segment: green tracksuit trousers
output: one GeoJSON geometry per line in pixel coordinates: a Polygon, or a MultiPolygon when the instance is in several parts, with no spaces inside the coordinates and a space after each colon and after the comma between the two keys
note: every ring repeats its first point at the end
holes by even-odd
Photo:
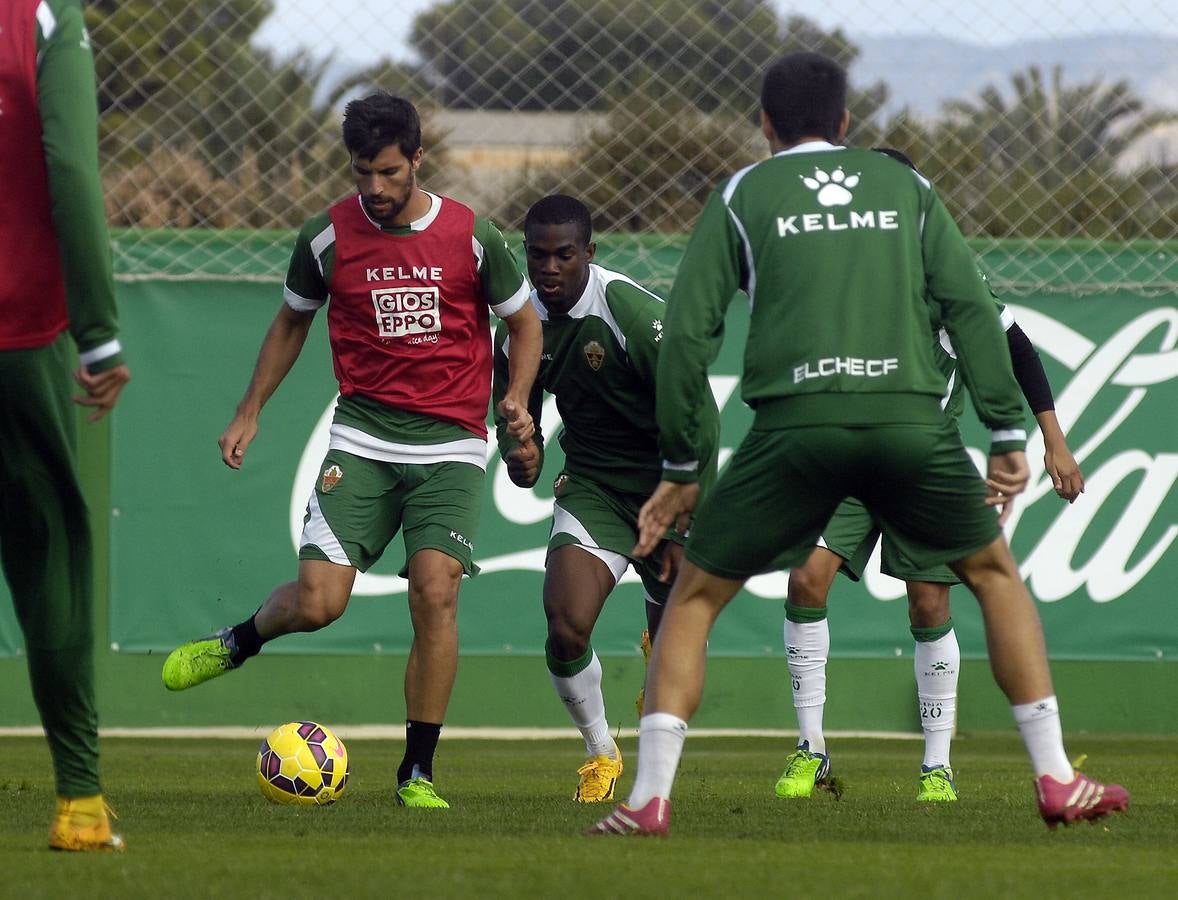
{"type": "Polygon", "coordinates": [[[64,333],[48,346],[29,350],[0,350],[0,564],[10,590],[24,638],[33,694],[51,750],[59,796],[80,797],[100,793],[94,677],[94,649],[92,543],[86,504],[79,487],[76,463],[76,413],[72,398],[70,340],[64,333]]]}

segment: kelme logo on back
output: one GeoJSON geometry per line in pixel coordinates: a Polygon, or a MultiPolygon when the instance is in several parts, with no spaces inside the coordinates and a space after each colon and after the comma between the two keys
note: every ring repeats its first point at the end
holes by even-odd
{"type": "MultiPolygon", "coordinates": [[[[808,213],[776,217],[779,238],[815,232],[833,232],[865,229],[898,230],[898,210],[845,210],[840,212],[808,213]]],[[[854,199],[853,189],[860,185],[861,173],[847,175],[840,166],[829,172],[816,167],[812,176],[798,175],[805,188],[810,190],[820,206],[831,209],[848,206],[854,199]]]]}

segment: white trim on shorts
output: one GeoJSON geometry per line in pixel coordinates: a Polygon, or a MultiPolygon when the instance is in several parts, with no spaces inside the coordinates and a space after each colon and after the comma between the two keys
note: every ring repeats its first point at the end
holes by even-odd
{"type": "Polygon", "coordinates": [[[603,561],[610,570],[616,585],[630,564],[630,560],[622,554],[599,547],[582,524],[572,514],[555,502],[553,512],[553,521],[549,539],[559,533],[566,533],[576,538],[580,543],[575,545],[603,561]]]}
{"type": "Polygon", "coordinates": [[[319,505],[316,493],[313,489],[308,504],[309,516],[305,524],[300,541],[300,552],[304,546],[313,546],[320,550],[331,562],[339,565],[354,566],[326,520],[319,505]]]}
{"type": "Polygon", "coordinates": [[[610,570],[616,585],[626,571],[629,564],[628,558],[615,552],[596,547],[592,547],[577,543],[575,546],[598,558],[604,562],[610,570]]]}

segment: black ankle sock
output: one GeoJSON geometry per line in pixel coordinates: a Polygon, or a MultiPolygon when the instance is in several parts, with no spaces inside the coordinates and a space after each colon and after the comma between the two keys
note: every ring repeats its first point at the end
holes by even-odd
{"type": "Polygon", "coordinates": [[[231,629],[235,649],[231,653],[231,659],[234,665],[239,665],[259,652],[264,642],[258,633],[255,622],[255,615],[251,617],[231,629]]]}
{"type": "Polygon", "coordinates": [[[412,720],[406,720],[406,748],[404,757],[398,769],[397,777],[398,785],[413,777],[413,768],[417,768],[418,774],[432,781],[432,764],[442,725],[412,720]]]}

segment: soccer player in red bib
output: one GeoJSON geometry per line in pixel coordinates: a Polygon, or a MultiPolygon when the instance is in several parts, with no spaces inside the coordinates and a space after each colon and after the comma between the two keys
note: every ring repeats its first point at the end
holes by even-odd
{"type": "Polygon", "coordinates": [[[238,625],[173,650],[163,669],[164,684],[173,691],[191,687],[241,665],[268,641],[287,633],[319,630],[344,613],[356,575],[373,565],[399,530],[405,543],[409,609],[414,635],[405,674],[407,743],[397,777],[396,802],[409,807],[446,808],[433,786],[433,758],[457,669],[457,598],[461,575],[478,573],[472,558],[484,486],[492,360],[490,311],[504,321],[514,347],[508,387],[497,408],[516,440],[528,441],[534,428],[525,404],[539,365],[542,330],[525,281],[498,228],[457,201],[425,191],[415,180],[423,154],[418,114],[410,102],[381,91],[346,105],[342,132],[357,190],[300,229],[286,279],[284,303],[264,339],[252,379],[220,443],[224,464],[239,469],[258,430],[258,414],[298,357],[317,309],[327,304],[329,335],[340,395],[330,432],[329,448],[308,505],[299,554],[298,580],[276,587],[257,612],[238,625]]]}
{"type": "Polygon", "coordinates": [[[10,0],[0,5],[0,276],[0,546],[0,558],[22,630],[34,697],[52,755],[58,800],[48,842],[53,849],[76,851],[122,850],[122,838],[112,833],[100,786],[94,679],[92,549],[86,505],[76,475],[76,412],[71,403],[71,337],[81,363],[73,376],[85,392],[75,402],[93,408],[88,421],[100,419],[112,408],[131,374],[122,359],[117,329],[111,256],[97,160],[97,108],[93,57],[78,0],[10,0]]]}

